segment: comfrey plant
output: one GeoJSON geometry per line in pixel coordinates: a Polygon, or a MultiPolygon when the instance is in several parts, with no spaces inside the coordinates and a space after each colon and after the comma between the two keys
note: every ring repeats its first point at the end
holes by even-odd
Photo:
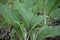
{"type": "Polygon", "coordinates": [[[60,25],[57,24],[56,26],[56,22],[54,23],[52,22],[60,19],[60,8],[57,7],[60,5],[60,0],[9,0],[4,4],[3,5],[0,1],[0,12],[8,23],[13,25],[15,30],[16,30],[20,37],[20,40],[43,40],[47,37],[52,37],[60,35],[60,25]],[[54,25],[53,26],[53,24],[54,24],[54,25]]]}

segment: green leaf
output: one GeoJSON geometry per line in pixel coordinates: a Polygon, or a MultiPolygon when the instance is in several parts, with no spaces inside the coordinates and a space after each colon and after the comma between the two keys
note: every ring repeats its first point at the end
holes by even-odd
{"type": "Polygon", "coordinates": [[[0,9],[0,13],[1,15],[3,5],[4,4],[0,3],[0,7],[1,11],[0,9]]]}
{"type": "Polygon", "coordinates": [[[20,16],[21,14],[26,24],[29,24],[30,19],[31,21],[32,16],[34,16],[30,9],[26,10],[28,9],[25,9],[25,7],[22,3],[16,2],[15,1],[14,5],[19,12],[20,12],[20,16]]]}
{"type": "Polygon", "coordinates": [[[14,22],[13,26],[14,24],[14,27],[20,36],[20,40],[22,40],[26,39],[27,35],[27,32],[23,24],[21,24],[18,22],[14,22]]]}
{"type": "Polygon", "coordinates": [[[47,16],[45,15],[42,16],[41,14],[40,16],[36,16],[32,17],[30,24],[31,24],[31,29],[30,32],[34,27],[35,29],[36,24],[37,25],[47,18],[47,16]]]}
{"type": "Polygon", "coordinates": [[[53,10],[59,7],[57,6],[60,6],[60,0],[57,0],[55,3],[55,4],[52,8],[51,10],[53,10]]]}
{"type": "Polygon", "coordinates": [[[31,8],[32,7],[35,0],[29,0],[31,1],[27,0],[24,0],[24,6],[27,8],[31,8]]]}
{"type": "Polygon", "coordinates": [[[6,5],[5,4],[2,8],[2,12],[1,12],[3,16],[6,20],[8,22],[11,24],[13,24],[15,29],[20,35],[21,38],[19,39],[23,40],[23,33],[19,24],[18,23],[20,23],[20,20],[19,15],[17,11],[13,10],[14,9],[6,5]],[[17,23],[15,22],[19,22],[17,23]]]}
{"type": "Polygon", "coordinates": [[[12,9],[12,8],[6,5],[2,7],[2,14],[5,18],[7,21],[11,23],[15,21],[19,21],[20,23],[20,20],[19,15],[17,11],[12,9]]]}
{"type": "Polygon", "coordinates": [[[14,28],[16,31],[16,33],[17,31],[20,37],[20,40],[23,40],[24,39],[22,30],[20,29],[23,27],[20,26],[19,22],[15,22],[14,24],[13,22],[14,28]],[[21,27],[21,28],[20,28],[20,27],[21,27]]]}
{"type": "Polygon", "coordinates": [[[37,37],[37,40],[44,40],[45,37],[54,37],[58,35],[60,35],[60,26],[57,26],[56,28],[56,25],[54,29],[53,26],[45,26],[41,28],[40,29],[40,30],[37,37]]]}
{"type": "Polygon", "coordinates": [[[60,19],[60,8],[58,9],[53,10],[50,14],[51,18],[52,18],[56,20],[60,19]]]}
{"type": "Polygon", "coordinates": [[[46,5],[49,12],[50,12],[53,6],[55,5],[56,1],[59,1],[57,0],[52,1],[54,0],[47,0],[47,1],[46,5]]]}
{"type": "MultiPolygon", "coordinates": [[[[60,26],[54,26],[53,30],[55,30],[50,34],[45,37],[54,37],[60,35],[60,26]]],[[[52,27],[52,26],[51,25],[51,27],[52,27]]]]}

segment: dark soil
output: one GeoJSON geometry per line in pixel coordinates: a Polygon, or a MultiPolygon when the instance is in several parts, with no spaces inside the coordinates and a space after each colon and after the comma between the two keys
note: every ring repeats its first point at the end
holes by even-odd
{"type": "Polygon", "coordinates": [[[11,27],[8,28],[10,29],[6,29],[4,26],[0,26],[0,40],[10,40],[10,38],[11,38],[9,34],[12,29],[12,25],[11,27]]]}
{"type": "Polygon", "coordinates": [[[60,40],[60,36],[55,36],[57,37],[50,37],[44,39],[46,40],[60,40]]]}

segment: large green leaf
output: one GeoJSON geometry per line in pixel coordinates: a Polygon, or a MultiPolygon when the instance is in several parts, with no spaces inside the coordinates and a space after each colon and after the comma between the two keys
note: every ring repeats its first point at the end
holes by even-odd
{"type": "Polygon", "coordinates": [[[17,11],[12,9],[12,8],[6,5],[4,6],[3,6],[1,10],[2,10],[2,14],[5,18],[7,21],[11,23],[15,21],[19,21],[20,23],[20,20],[19,15],[17,11]]]}
{"type": "Polygon", "coordinates": [[[51,10],[58,8],[60,5],[60,0],[57,0],[55,3],[55,4],[52,8],[51,10]]]}
{"type": "Polygon", "coordinates": [[[47,0],[46,6],[47,6],[49,12],[51,10],[57,0],[52,1],[54,0],[47,0]]]}
{"type": "MultiPolygon", "coordinates": [[[[53,30],[55,30],[50,34],[45,37],[54,37],[60,35],[60,26],[54,26],[53,30]]],[[[53,27],[52,25],[51,27],[53,27]]]]}
{"type": "Polygon", "coordinates": [[[54,9],[60,4],[60,0],[53,0],[55,1],[51,0],[47,0],[46,7],[48,10],[46,11],[50,12],[54,9]]]}
{"type": "Polygon", "coordinates": [[[60,35],[60,26],[55,27],[57,26],[55,26],[53,29],[53,26],[45,26],[41,28],[40,29],[40,30],[37,37],[37,40],[44,40],[45,37],[53,37],[59,35],[60,35]]]}
{"type": "Polygon", "coordinates": [[[47,18],[47,16],[45,15],[42,16],[41,14],[40,16],[36,16],[32,17],[30,24],[31,24],[31,29],[30,32],[34,27],[35,29],[36,24],[37,25],[47,18]]]}
{"type": "Polygon", "coordinates": [[[56,20],[60,19],[60,8],[58,9],[53,10],[50,14],[51,18],[52,18],[56,20]]]}
{"type": "Polygon", "coordinates": [[[18,23],[20,23],[20,18],[19,18],[19,15],[18,12],[17,12],[10,7],[6,5],[5,5],[2,7],[2,12],[1,12],[4,18],[5,18],[7,22],[9,22],[9,23],[14,25],[14,27],[19,34],[20,34],[20,37],[21,37],[20,40],[23,40],[23,32],[22,31],[23,29],[21,30],[22,27],[18,23]],[[18,23],[17,22],[18,22],[18,23]]]}
{"type": "Polygon", "coordinates": [[[16,8],[20,13],[20,16],[21,14],[23,18],[26,23],[28,24],[32,17],[33,16],[34,16],[30,9],[26,10],[28,9],[25,9],[25,7],[22,3],[16,2],[15,1],[14,5],[16,8]]]}
{"type": "Polygon", "coordinates": [[[43,27],[39,29],[41,30],[40,31],[37,37],[37,40],[44,40],[45,36],[49,34],[50,34],[52,29],[47,27],[43,27]]]}

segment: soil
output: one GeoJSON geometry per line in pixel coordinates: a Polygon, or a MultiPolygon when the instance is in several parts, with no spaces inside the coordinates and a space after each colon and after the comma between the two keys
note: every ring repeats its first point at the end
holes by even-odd
{"type": "Polygon", "coordinates": [[[50,37],[44,39],[46,40],[60,40],[60,36],[55,36],[57,37],[50,37]]]}

